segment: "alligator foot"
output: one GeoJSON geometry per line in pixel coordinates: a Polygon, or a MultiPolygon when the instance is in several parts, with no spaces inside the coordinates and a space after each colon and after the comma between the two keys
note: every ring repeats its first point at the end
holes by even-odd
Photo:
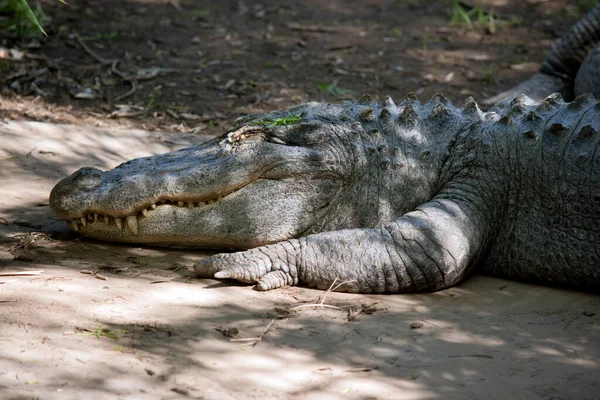
{"type": "Polygon", "coordinates": [[[227,254],[220,254],[198,261],[194,266],[195,272],[201,277],[221,279],[234,279],[244,283],[255,283],[255,289],[261,291],[265,291],[287,286],[298,284],[297,274],[294,268],[290,268],[276,258],[270,257],[259,248],[252,250],[227,254]]]}

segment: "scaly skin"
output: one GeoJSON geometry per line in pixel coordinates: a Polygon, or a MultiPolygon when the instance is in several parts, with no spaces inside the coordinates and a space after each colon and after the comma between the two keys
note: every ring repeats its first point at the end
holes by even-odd
{"type": "Polygon", "coordinates": [[[177,152],[130,161],[108,172],[84,168],[57,184],[50,196],[51,207],[75,229],[90,237],[114,241],[170,244],[252,250],[213,256],[199,261],[194,268],[200,277],[230,278],[252,283],[261,291],[299,283],[326,290],[334,282],[345,282],[338,290],[368,293],[399,293],[433,291],[451,287],[476,270],[497,276],[575,287],[584,290],[600,290],[600,105],[593,96],[582,96],[567,104],[556,94],[538,104],[524,96],[484,114],[471,98],[459,109],[439,94],[423,106],[411,94],[398,106],[388,97],[382,105],[369,98],[338,104],[307,103],[283,112],[248,118],[239,128],[206,143],[177,152]],[[279,119],[293,115],[301,116],[300,123],[283,126],[256,125],[256,121],[279,119]]]}

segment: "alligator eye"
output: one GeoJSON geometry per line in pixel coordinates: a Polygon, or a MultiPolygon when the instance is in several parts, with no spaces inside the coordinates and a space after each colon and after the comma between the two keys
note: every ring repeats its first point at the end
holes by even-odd
{"type": "Polygon", "coordinates": [[[330,129],[326,129],[325,124],[318,121],[311,121],[290,125],[274,127],[270,132],[271,136],[275,136],[280,140],[289,145],[306,146],[314,146],[326,140],[329,136],[330,129]]]}

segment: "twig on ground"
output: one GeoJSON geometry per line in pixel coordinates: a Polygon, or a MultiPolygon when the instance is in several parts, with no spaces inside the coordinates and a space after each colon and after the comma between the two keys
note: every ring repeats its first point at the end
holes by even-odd
{"type": "Polygon", "coordinates": [[[490,355],[482,354],[467,354],[463,355],[448,355],[448,358],[482,358],[493,359],[494,357],[490,355]]]}
{"type": "Polygon", "coordinates": [[[341,286],[347,283],[354,282],[356,280],[351,280],[342,282],[335,286],[338,279],[337,275],[332,283],[323,296],[323,297],[319,303],[311,304],[300,305],[290,309],[292,310],[309,307],[322,308],[330,308],[339,310],[343,309],[341,307],[324,304],[328,294],[332,291],[336,290],[341,286]]]}
{"type": "Polygon", "coordinates": [[[270,329],[276,320],[274,319],[273,318],[263,331],[258,337],[250,338],[235,338],[229,340],[232,342],[252,342],[251,346],[254,347],[261,341],[265,335],[270,329]]]}
{"type": "Polygon", "coordinates": [[[44,274],[44,271],[40,270],[36,271],[18,271],[0,272],[0,276],[39,276],[44,274]]]}
{"type": "Polygon", "coordinates": [[[125,80],[132,80],[131,78],[126,76],[126,74],[118,69],[117,66],[120,61],[121,60],[115,59],[113,59],[111,65],[111,71],[120,77],[125,80]]]}
{"type": "Polygon", "coordinates": [[[288,28],[292,30],[299,31],[312,32],[335,33],[343,31],[344,29],[330,26],[309,25],[305,25],[293,22],[287,25],[288,28]]]}
{"type": "Polygon", "coordinates": [[[121,95],[116,98],[116,101],[120,101],[132,95],[137,91],[139,87],[136,81],[135,80],[131,80],[129,81],[132,87],[130,90],[125,93],[121,95]]]}
{"type": "Polygon", "coordinates": [[[35,277],[30,280],[31,281],[42,279],[46,280],[44,281],[61,280],[72,280],[72,278],[60,276],[47,277],[39,276],[40,277],[35,277]]]}
{"type": "Polygon", "coordinates": [[[77,32],[74,32],[74,36],[77,41],[82,48],[93,58],[100,63],[104,65],[110,65],[114,63],[115,61],[119,61],[115,59],[107,59],[100,56],[93,51],[81,38],[77,32]]]}
{"type": "Polygon", "coordinates": [[[132,87],[129,91],[123,94],[116,98],[116,101],[120,101],[134,94],[138,89],[138,85],[135,78],[131,76],[129,76],[125,73],[117,68],[117,66],[120,61],[119,59],[108,59],[100,56],[93,51],[81,38],[77,32],[74,32],[74,35],[77,41],[84,51],[86,51],[90,56],[103,65],[110,65],[112,72],[124,80],[129,81],[132,87]]]}

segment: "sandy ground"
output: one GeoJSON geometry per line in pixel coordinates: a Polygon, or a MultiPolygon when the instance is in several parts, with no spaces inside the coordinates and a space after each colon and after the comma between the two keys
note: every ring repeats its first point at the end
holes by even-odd
{"type": "Polygon", "coordinates": [[[0,398],[5,399],[173,399],[177,398],[234,399],[258,398],[306,399],[600,399],[600,296],[476,276],[458,287],[434,294],[381,296],[329,293],[298,287],[262,293],[235,283],[196,279],[189,270],[194,260],[208,254],[190,251],[124,246],[89,241],[62,232],[51,238],[40,232],[65,231],[65,225],[52,215],[46,198],[55,181],[83,166],[110,168],[127,159],[175,149],[201,141],[204,137],[130,131],[105,131],[101,129],[10,121],[0,126],[0,319],[0,398]],[[16,276],[8,273],[38,271],[42,275],[16,276]],[[336,308],[305,307],[319,302],[336,308]]]}

